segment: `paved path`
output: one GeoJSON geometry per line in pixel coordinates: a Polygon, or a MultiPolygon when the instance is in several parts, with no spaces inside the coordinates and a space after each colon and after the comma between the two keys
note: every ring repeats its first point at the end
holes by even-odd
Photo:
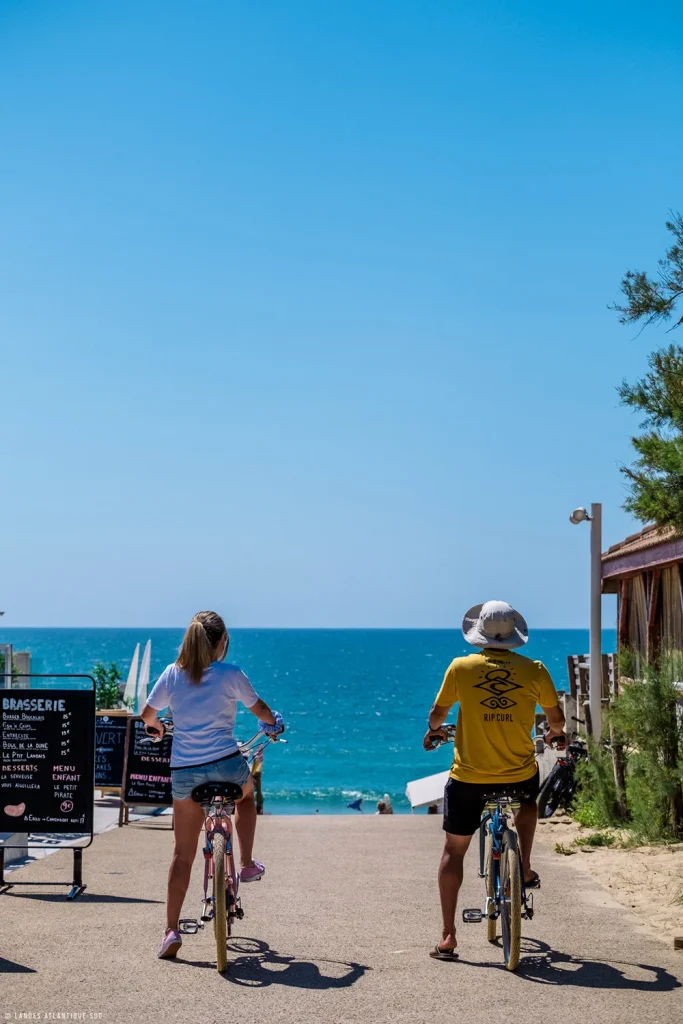
{"type": "MultiPolygon", "coordinates": [[[[259,820],[258,854],[268,863],[267,880],[242,889],[246,915],[232,949],[232,966],[224,978],[213,969],[212,933],[187,936],[177,963],[156,961],[154,953],[163,926],[165,876],[173,835],[164,820],[136,824],[100,835],[83,859],[88,892],[72,904],[65,901],[62,890],[18,889],[1,897],[0,1019],[14,1020],[20,1012],[81,1014],[106,1022],[267,1021],[396,1024],[442,1020],[468,1024],[559,1020],[645,1024],[683,1020],[683,955],[643,932],[634,916],[572,866],[572,859],[540,851],[535,865],[544,878],[533,923],[526,923],[523,962],[518,976],[504,971],[500,951],[485,941],[484,925],[460,926],[461,962],[454,964],[431,961],[426,954],[439,934],[435,871],[441,843],[440,820],[426,816],[265,818],[259,820]]],[[[13,873],[15,879],[69,877],[69,855],[61,852],[13,873]]],[[[480,885],[472,857],[462,905],[480,905],[480,885]]],[[[185,912],[193,916],[199,912],[200,880],[196,871],[185,912]]]]}

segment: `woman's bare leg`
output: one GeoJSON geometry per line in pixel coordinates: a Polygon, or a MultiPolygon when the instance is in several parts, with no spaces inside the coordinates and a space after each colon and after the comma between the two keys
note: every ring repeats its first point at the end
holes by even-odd
{"type": "Polygon", "coordinates": [[[168,877],[167,918],[167,929],[178,930],[180,915],[189,884],[193,862],[196,855],[199,835],[203,825],[204,819],[202,807],[191,798],[180,800],[174,800],[173,808],[174,814],[174,831],[175,845],[168,877]]]}
{"type": "Polygon", "coordinates": [[[235,825],[240,847],[240,860],[242,868],[249,868],[255,865],[252,857],[257,819],[257,812],[254,797],[253,783],[251,775],[243,787],[243,796],[236,804],[235,825]]]}

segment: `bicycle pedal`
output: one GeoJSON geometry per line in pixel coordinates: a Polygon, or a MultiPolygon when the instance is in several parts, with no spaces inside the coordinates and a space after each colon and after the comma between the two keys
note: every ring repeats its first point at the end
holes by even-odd
{"type": "Polygon", "coordinates": [[[481,909],[471,908],[473,909],[464,909],[462,912],[462,918],[464,923],[480,923],[484,918],[484,914],[481,909]]]}
{"type": "Polygon", "coordinates": [[[179,924],[179,931],[184,934],[196,934],[202,925],[197,919],[180,919],[179,924]]]}
{"type": "Polygon", "coordinates": [[[213,913],[205,915],[206,914],[202,914],[201,918],[201,922],[208,922],[212,921],[214,917],[213,913]]]}

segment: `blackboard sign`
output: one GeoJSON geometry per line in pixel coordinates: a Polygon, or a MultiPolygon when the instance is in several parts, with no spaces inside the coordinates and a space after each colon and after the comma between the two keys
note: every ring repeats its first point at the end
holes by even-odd
{"type": "Polygon", "coordinates": [[[137,716],[128,719],[124,768],[123,803],[130,805],[172,806],[170,761],[171,757],[172,736],[168,732],[160,742],[152,742],[146,733],[143,720],[137,716]]]}
{"type": "Polygon", "coordinates": [[[95,789],[118,788],[122,787],[126,735],[129,713],[120,710],[97,711],[96,720],[95,757],[95,789]]]}
{"type": "Polygon", "coordinates": [[[93,690],[12,689],[0,692],[0,832],[35,832],[88,833],[93,829],[95,702],[93,690]]]}

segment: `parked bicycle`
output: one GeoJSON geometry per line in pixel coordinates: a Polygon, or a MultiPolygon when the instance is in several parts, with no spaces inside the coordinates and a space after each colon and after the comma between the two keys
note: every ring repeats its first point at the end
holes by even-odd
{"type": "Polygon", "coordinates": [[[550,818],[560,806],[566,811],[570,811],[579,782],[576,769],[579,762],[587,760],[588,754],[586,742],[575,738],[567,747],[566,753],[559,757],[541,787],[538,799],[538,813],[540,818],[550,818]]]}
{"type": "MultiPolygon", "coordinates": [[[[524,883],[517,833],[511,828],[509,811],[516,811],[520,805],[520,793],[507,793],[504,786],[492,786],[490,793],[485,796],[486,803],[481,819],[479,831],[480,863],[479,876],[485,880],[485,898],[484,909],[470,908],[462,911],[463,923],[478,923],[486,919],[488,941],[496,943],[500,919],[504,964],[511,972],[518,968],[520,957],[522,919],[532,920],[534,913],[533,894],[524,883]]],[[[455,737],[455,724],[441,726],[450,741],[455,737]]]]}
{"type": "MultiPolygon", "coordinates": [[[[205,841],[203,849],[204,863],[204,885],[201,918],[183,918],[179,920],[180,931],[185,934],[195,934],[212,921],[216,945],[216,966],[219,974],[227,969],[227,944],[236,923],[244,917],[239,890],[240,875],[235,865],[232,818],[236,803],[242,796],[242,786],[229,782],[208,782],[193,788],[190,798],[202,805],[205,821],[204,827],[205,841]]],[[[260,731],[239,747],[251,766],[256,758],[263,755],[265,748],[272,742],[288,742],[277,736],[269,736],[260,731]]],[[[172,730],[172,723],[162,719],[167,730],[172,730]]]]}

